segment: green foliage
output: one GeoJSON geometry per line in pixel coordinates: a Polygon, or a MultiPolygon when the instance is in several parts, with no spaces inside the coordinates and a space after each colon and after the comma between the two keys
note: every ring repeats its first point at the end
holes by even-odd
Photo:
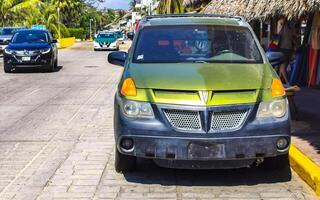
{"type": "Polygon", "coordinates": [[[85,34],[85,30],[82,28],[68,28],[70,35],[70,37],[74,37],[78,39],[84,40],[86,36],[85,34]]]}
{"type": "Polygon", "coordinates": [[[114,10],[106,9],[100,10],[94,7],[96,0],[0,0],[0,26],[22,26],[29,28],[35,24],[45,25],[47,29],[51,31],[55,38],[59,38],[59,24],[60,26],[60,33],[61,37],[68,37],[74,35],[81,38],[89,38],[90,19],[92,23],[92,34],[102,29],[109,24],[118,21],[125,13],[120,11],[117,15],[114,10]],[[82,28],[82,30],[75,31],[67,28],[82,28]],[[58,7],[61,14],[58,17],[58,7]]]}
{"type": "Polygon", "coordinates": [[[185,9],[183,5],[183,0],[160,0],[159,3],[157,10],[158,13],[161,14],[169,14],[184,13],[185,11],[185,9]]]}

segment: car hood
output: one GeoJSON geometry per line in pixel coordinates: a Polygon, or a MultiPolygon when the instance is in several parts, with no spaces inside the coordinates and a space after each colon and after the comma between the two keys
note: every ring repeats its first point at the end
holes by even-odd
{"type": "Polygon", "coordinates": [[[99,43],[103,42],[104,44],[106,42],[111,43],[116,41],[116,39],[110,38],[96,38],[95,41],[99,43]]]}
{"type": "Polygon", "coordinates": [[[16,50],[38,50],[48,48],[50,48],[50,45],[47,43],[28,43],[18,44],[10,43],[8,47],[9,49],[16,50]]]}
{"type": "Polygon", "coordinates": [[[3,39],[10,40],[12,37],[12,35],[0,35],[0,39],[3,40],[3,39]]]}
{"type": "Polygon", "coordinates": [[[136,63],[129,66],[128,76],[133,78],[138,89],[139,88],[167,90],[197,90],[226,91],[249,90],[253,90],[262,89],[270,86],[273,75],[268,64],[216,64],[218,63],[210,64],[187,63],[171,64],[136,64],[136,63]]]}

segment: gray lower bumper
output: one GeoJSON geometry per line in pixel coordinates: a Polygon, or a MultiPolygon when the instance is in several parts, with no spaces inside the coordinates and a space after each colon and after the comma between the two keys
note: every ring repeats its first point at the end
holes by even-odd
{"type": "Polygon", "coordinates": [[[278,139],[283,137],[290,141],[290,137],[286,136],[268,136],[250,137],[228,138],[188,138],[149,136],[136,136],[132,135],[128,136],[122,135],[118,140],[117,148],[121,153],[138,157],[157,159],[180,160],[194,160],[198,161],[223,160],[249,160],[267,157],[274,157],[288,152],[288,149],[278,152],[276,144],[278,139]],[[124,138],[131,138],[134,142],[134,148],[130,151],[126,151],[120,147],[120,141],[124,138]]]}

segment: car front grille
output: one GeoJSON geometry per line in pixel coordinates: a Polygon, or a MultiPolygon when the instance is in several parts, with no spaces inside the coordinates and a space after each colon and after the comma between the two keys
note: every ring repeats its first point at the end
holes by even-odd
{"type": "MultiPolygon", "coordinates": [[[[206,115],[201,115],[204,116],[209,116],[210,119],[206,120],[210,125],[210,132],[217,132],[232,131],[238,129],[243,123],[248,115],[249,109],[243,110],[231,110],[212,112],[208,112],[212,114],[206,115]]],[[[188,110],[168,109],[164,109],[163,111],[167,119],[173,128],[184,131],[204,131],[202,125],[202,120],[200,113],[205,111],[192,111],[188,110]]]]}
{"type": "Polygon", "coordinates": [[[211,116],[211,130],[214,131],[224,131],[233,130],[239,128],[242,124],[247,116],[248,110],[236,110],[232,111],[228,111],[214,112],[211,116]]]}
{"type": "Polygon", "coordinates": [[[201,130],[202,128],[201,124],[200,113],[197,111],[178,110],[170,109],[165,109],[164,112],[165,115],[172,126],[177,129],[184,130],[190,130],[188,131],[197,130],[201,130]]]}

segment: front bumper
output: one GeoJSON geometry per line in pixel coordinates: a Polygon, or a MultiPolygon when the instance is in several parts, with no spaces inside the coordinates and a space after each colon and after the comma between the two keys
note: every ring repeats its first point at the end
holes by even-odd
{"type": "Polygon", "coordinates": [[[99,44],[94,44],[94,49],[97,50],[117,50],[119,46],[115,43],[107,44],[97,43],[99,44]]]}
{"type": "Polygon", "coordinates": [[[161,161],[162,165],[165,163],[172,165],[174,161],[189,161],[193,164],[194,160],[207,163],[214,160],[216,164],[219,163],[219,167],[213,168],[228,168],[243,167],[254,162],[258,158],[273,157],[288,153],[288,149],[280,150],[277,149],[277,142],[279,138],[286,138],[290,144],[290,118],[288,113],[282,118],[278,119],[274,118],[256,119],[255,116],[258,108],[258,104],[215,107],[198,107],[170,105],[152,104],[155,116],[155,119],[132,119],[125,116],[120,109],[117,97],[115,103],[114,123],[115,137],[118,151],[123,154],[146,158],[150,158],[161,161]],[[172,127],[163,113],[162,110],[169,107],[176,109],[187,109],[200,110],[205,113],[214,110],[232,109],[242,107],[249,108],[250,111],[244,123],[238,129],[228,132],[215,132],[205,131],[201,132],[179,131],[172,127]],[[127,138],[133,140],[134,144],[134,148],[129,151],[122,148],[120,144],[122,140],[127,138]],[[229,161],[221,165],[220,161],[229,161]]]}
{"type": "Polygon", "coordinates": [[[53,62],[52,54],[50,53],[46,54],[42,54],[34,55],[30,56],[30,60],[26,61],[23,61],[21,58],[25,56],[20,56],[14,55],[4,54],[4,64],[13,68],[27,68],[32,67],[37,68],[41,68],[50,66],[53,62]]]}

